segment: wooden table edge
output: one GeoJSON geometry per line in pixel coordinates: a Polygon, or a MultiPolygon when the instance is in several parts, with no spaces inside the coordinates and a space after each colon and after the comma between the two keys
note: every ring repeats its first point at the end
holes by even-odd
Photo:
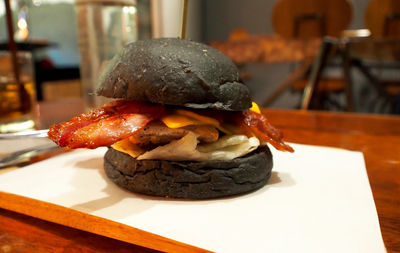
{"type": "Polygon", "coordinates": [[[164,252],[212,252],[207,250],[177,241],[155,234],[139,229],[120,223],[103,218],[81,212],[76,210],[42,201],[26,197],[0,191],[0,208],[26,215],[69,227],[99,235],[129,243],[164,252]]]}

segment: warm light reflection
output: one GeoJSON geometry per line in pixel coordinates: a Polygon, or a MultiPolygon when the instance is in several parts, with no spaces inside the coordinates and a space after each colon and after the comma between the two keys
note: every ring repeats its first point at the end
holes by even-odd
{"type": "Polygon", "coordinates": [[[40,0],[32,0],[33,5],[36,6],[40,6],[42,3],[42,1],[40,0]]]}
{"type": "Polygon", "coordinates": [[[21,18],[22,19],[19,19],[17,23],[18,29],[27,29],[27,23],[25,19],[21,18]]]}
{"type": "Polygon", "coordinates": [[[21,17],[21,18],[18,19],[17,24],[17,29],[16,36],[15,34],[16,39],[21,40],[25,40],[27,39],[29,35],[28,26],[26,20],[26,19],[21,17]]]}
{"type": "Polygon", "coordinates": [[[124,8],[123,6],[123,11],[124,13],[135,14],[136,12],[137,11],[135,6],[125,6],[124,8]]]}

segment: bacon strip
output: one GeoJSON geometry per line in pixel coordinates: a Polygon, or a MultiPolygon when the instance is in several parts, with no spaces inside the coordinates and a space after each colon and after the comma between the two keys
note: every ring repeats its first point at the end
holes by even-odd
{"type": "Polygon", "coordinates": [[[153,105],[127,100],[118,100],[109,103],[102,107],[91,112],[82,114],[58,125],[51,126],[48,134],[49,138],[62,147],[75,148],[96,148],[100,146],[106,146],[128,137],[145,126],[151,121],[161,116],[164,111],[164,107],[160,105],[153,105]]]}
{"type": "Polygon", "coordinates": [[[87,126],[79,129],[72,134],[70,136],[67,141],[68,143],[68,148],[88,148],[92,149],[96,148],[100,146],[107,146],[111,145],[116,142],[126,138],[145,127],[149,122],[153,120],[153,117],[143,114],[123,114],[109,117],[87,126]]]}
{"type": "Polygon", "coordinates": [[[268,120],[261,114],[251,111],[246,111],[245,113],[244,111],[240,120],[241,121],[240,125],[245,132],[250,133],[254,133],[258,137],[268,142],[278,150],[283,151],[294,152],[293,148],[287,144],[283,140],[283,136],[281,132],[270,124],[268,120]]]}

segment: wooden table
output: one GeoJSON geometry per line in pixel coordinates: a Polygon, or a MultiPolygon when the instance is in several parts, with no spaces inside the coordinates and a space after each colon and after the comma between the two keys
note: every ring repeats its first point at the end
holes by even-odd
{"type": "Polygon", "coordinates": [[[271,123],[282,130],[287,141],[305,144],[330,146],[359,151],[363,152],[369,179],[378,213],[383,238],[388,252],[400,252],[400,117],[394,116],[365,115],[349,113],[339,113],[304,111],[272,110],[264,110],[271,123]]]}
{"type": "MultiPolygon", "coordinates": [[[[298,143],[329,146],[361,151],[364,153],[369,178],[378,212],[384,242],[389,252],[400,252],[400,117],[390,116],[367,115],[287,110],[263,110],[273,124],[282,130],[287,141],[298,143]]],[[[155,251],[112,239],[77,230],[5,210],[0,208],[0,252],[56,252],[60,251],[75,252],[112,252],[116,251],[121,252],[153,252],[155,251]]],[[[55,105],[46,103],[43,107],[48,109],[50,117],[54,117],[55,105]]],[[[71,100],[68,108],[77,110],[81,108],[75,101],[71,100]]]]}

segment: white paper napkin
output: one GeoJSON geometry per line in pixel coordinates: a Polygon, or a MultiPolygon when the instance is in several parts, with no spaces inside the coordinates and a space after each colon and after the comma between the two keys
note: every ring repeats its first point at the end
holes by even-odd
{"type": "Polygon", "coordinates": [[[102,169],[104,149],[90,150],[81,150],[69,153],[20,169],[6,171],[0,174],[0,191],[16,194],[56,204],[122,223],[179,241],[217,252],[250,252],[280,252],[385,252],[376,210],[365,167],[362,153],[332,148],[293,144],[296,153],[285,153],[273,150],[274,164],[272,176],[268,184],[260,190],[241,196],[216,200],[194,201],[170,200],[148,197],[131,193],[116,186],[108,179],[102,169]]]}

